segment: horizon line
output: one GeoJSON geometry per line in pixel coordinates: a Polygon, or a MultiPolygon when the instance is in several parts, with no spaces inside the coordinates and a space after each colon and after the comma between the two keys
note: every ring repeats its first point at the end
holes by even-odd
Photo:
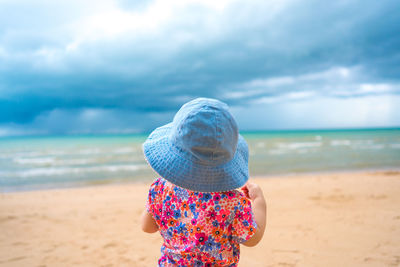
{"type": "MultiPolygon", "coordinates": [[[[267,133],[279,133],[302,132],[318,132],[347,131],[363,131],[396,130],[400,130],[400,126],[395,126],[391,127],[350,127],[346,128],[342,127],[334,128],[291,128],[285,129],[279,128],[273,129],[255,130],[257,129],[239,131],[239,133],[244,135],[248,134],[267,133]]],[[[86,137],[95,136],[136,136],[147,135],[151,133],[151,131],[134,132],[128,133],[122,130],[120,133],[116,132],[109,133],[105,132],[98,132],[84,133],[86,132],[78,133],[48,133],[28,134],[6,135],[0,136],[0,139],[14,138],[35,137],[39,138],[42,137],[61,137],[88,136],[86,137]]]]}

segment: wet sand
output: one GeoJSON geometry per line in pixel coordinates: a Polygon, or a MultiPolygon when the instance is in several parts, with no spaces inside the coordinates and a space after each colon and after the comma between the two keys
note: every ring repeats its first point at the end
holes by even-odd
{"type": "MultiPolygon", "coordinates": [[[[268,209],[268,219],[266,233],[260,244],[253,248],[242,247],[240,266],[400,266],[400,172],[382,172],[326,174],[317,174],[263,179],[259,178],[254,179],[263,189],[267,199],[268,209]]],[[[160,252],[161,238],[158,233],[152,235],[141,232],[139,225],[139,216],[143,209],[149,183],[90,187],[84,188],[11,193],[0,194],[0,266],[155,266],[160,252]]]]}

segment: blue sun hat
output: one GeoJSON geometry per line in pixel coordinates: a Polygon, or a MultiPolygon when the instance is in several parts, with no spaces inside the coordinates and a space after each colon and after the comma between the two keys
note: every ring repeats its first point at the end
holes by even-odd
{"type": "Polygon", "coordinates": [[[237,125],[226,104],[215,99],[205,98],[198,98],[183,105],[176,114],[172,122],[154,130],[143,144],[143,150],[146,159],[153,169],[163,178],[176,185],[193,191],[204,192],[220,192],[232,190],[243,186],[248,179],[248,146],[243,137],[239,134],[237,125]]]}

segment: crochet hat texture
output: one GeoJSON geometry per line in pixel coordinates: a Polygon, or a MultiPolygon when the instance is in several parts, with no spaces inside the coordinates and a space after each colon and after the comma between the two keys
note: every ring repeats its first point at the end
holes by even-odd
{"type": "Polygon", "coordinates": [[[156,172],[165,179],[176,185],[193,191],[204,192],[219,192],[232,190],[245,184],[248,179],[248,147],[243,137],[239,134],[237,124],[228,110],[228,106],[224,103],[215,99],[203,98],[198,98],[183,105],[176,114],[172,122],[156,129],[151,133],[143,145],[143,150],[147,161],[156,172]]]}

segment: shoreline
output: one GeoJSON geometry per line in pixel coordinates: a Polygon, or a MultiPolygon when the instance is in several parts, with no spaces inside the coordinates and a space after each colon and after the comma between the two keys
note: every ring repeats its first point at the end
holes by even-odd
{"type": "MultiPolygon", "coordinates": [[[[116,181],[113,179],[96,180],[88,181],[84,181],[77,183],[64,183],[60,186],[57,186],[57,184],[43,184],[36,187],[32,187],[31,185],[25,187],[23,186],[16,186],[15,188],[2,191],[0,189],[0,194],[6,194],[19,193],[40,191],[59,190],[66,190],[73,189],[109,186],[130,185],[141,184],[145,184],[150,182],[158,177],[156,174],[153,179],[124,180],[116,181]]],[[[387,172],[389,173],[400,174],[400,168],[388,167],[384,167],[380,168],[360,169],[327,170],[323,171],[306,172],[290,173],[274,174],[258,175],[250,175],[250,179],[261,179],[288,178],[308,176],[321,175],[348,174],[379,173],[383,174],[387,172]]]]}
{"type": "Polygon", "coordinates": [[[320,175],[351,174],[369,174],[382,173],[380,174],[391,173],[400,174],[400,168],[388,167],[381,167],[383,168],[379,168],[357,169],[350,169],[336,170],[316,171],[308,172],[294,173],[276,174],[260,175],[256,175],[252,176],[252,178],[257,179],[280,178],[287,178],[300,176],[311,176],[320,175]]]}
{"type": "MultiPolygon", "coordinates": [[[[263,190],[267,200],[268,211],[266,232],[260,244],[253,248],[241,247],[240,267],[260,266],[398,266],[400,262],[400,190],[400,172],[342,173],[295,175],[293,179],[271,178],[253,178],[263,190]]],[[[150,182],[119,184],[64,189],[46,190],[0,194],[0,266],[69,266],[73,265],[86,266],[154,266],[160,253],[161,238],[158,233],[150,235],[142,232],[139,225],[139,217],[144,208],[150,182]]]]}

